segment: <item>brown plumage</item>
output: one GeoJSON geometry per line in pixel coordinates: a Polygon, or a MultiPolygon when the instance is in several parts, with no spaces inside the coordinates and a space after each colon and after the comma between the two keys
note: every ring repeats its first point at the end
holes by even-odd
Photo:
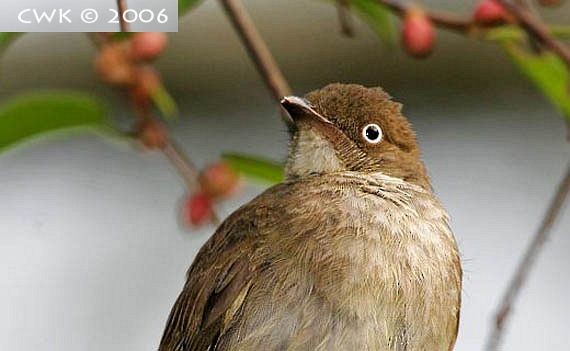
{"type": "Polygon", "coordinates": [[[370,89],[357,85],[333,84],[307,95],[305,100],[293,97],[284,99],[283,104],[295,122],[296,128],[292,136],[285,181],[269,189],[228,217],[200,251],[188,273],[187,282],[172,310],[159,349],[163,351],[202,350],[360,350],[392,351],[452,350],[456,337],[459,319],[462,274],[457,246],[448,224],[448,216],[433,194],[413,131],[400,112],[400,106],[379,88],[370,89]]]}

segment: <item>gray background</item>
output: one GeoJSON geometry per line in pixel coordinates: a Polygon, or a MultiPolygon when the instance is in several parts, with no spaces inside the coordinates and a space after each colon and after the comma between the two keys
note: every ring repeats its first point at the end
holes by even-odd
{"type": "MultiPolygon", "coordinates": [[[[435,188],[453,218],[453,226],[464,256],[465,282],[462,321],[457,350],[480,350],[494,309],[523,248],[527,244],[570,157],[563,122],[558,113],[523,79],[493,44],[467,40],[442,32],[435,56],[422,63],[408,58],[397,49],[382,47],[366,26],[358,25],[356,39],[339,37],[334,8],[326,3],[307,0],[245,1],[295,90],[300,94],[333,81],[355,82],[383,86],[402,102],[419,135],[435,188]]],[[[197,250],[214,228],[189,233],[178,225],[177,206],[184,193],[184,185],[160,154],[139,153],[129,146],[105,142],[89,135],[18,148],[0,158],[0,350],[154,350],[169,311],[183,284],[185,272],[197,250]]],[[[208,1],[182,21],[179,33],[171,36],[171,48],[158,64],[181,106],[183,118],[171,124],[176,138],[200,166],[228,150],[254,153],[277,159],[284,157],[287,138],[272,101],[216,2],[208,1]]],[[[570,342],[568,327],[570,217],[566,211],[523,293],[508,333],[504,350],[564,350],[570,342]]],[[[121,97],[97,83],[91,67],[93,50],[85,37],[71,34],[38,34],[24,37],[6,54],[1,67],[0,99],[36,88],[77,88],[119,102],[121,97]]],[[[224,216],[263,189],[250,184],[244,193],[218,209],[224,216]]],[[[459,3],[450,1],[429,1],[430,6],[463,11],[474,2],[459,3]]],[[[561,23],[568,23],[569,6],[546,14],[561,23]]],[[[115,104],[115,116],[123,119],[127,113],[122,104],[115,104]]]]}
{"type": "MultiPolygon", "coordinates": [[[[28,0],[8,1],[4,0],[0,6],[0,31],[7,32],[74,32],[121,31],[118,24],[108,22],[115,18],[115,13],[109,9],[116,9],[116,0],[28,0]],[[19,19],[19,14],[26,9],[35,9],[39,17],[43,13],[51,14],[54,9],[58,10],[52,21],[48,22],[46,16],[39,24],[33,12],[28,12],[22,15],[24,21],[30,21],[34,23],[22,23],[19,19]],[[96,10],[99,16],[97,21],[93,23],[86,23],[81,20],[81,12],[87,9],[96,10]],[[59,9],[63,9],[63,13],[70,10],[67,17],[72,23],[60,18],[59,9]]],[[[155,15],[155,19],[162,9],[165,9],[164,14],[168,15],[168,21],[162,24],[155,20],[145,23],[137,20],[130,25],[130,31],[155,31],[176,32],[178,23],[177,19],[178,5],[177,0],[128,0],[128,7],[138,12],[145,9],[151,10],[155,15]]],[[[148,20],[149,13],[144,13],[144,19],[148,20]]],[[[126,18],[132,18],[130,14],[126,18]]]]}

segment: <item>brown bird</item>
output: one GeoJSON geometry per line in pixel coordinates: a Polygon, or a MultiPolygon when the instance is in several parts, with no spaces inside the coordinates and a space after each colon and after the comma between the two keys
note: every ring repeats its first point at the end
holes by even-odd
{"type": "Polygon", "coordinates": [[[462,273],[457,246],[448,224],[448,216],[434,195],[420,155],[420,150],[410,125],[401,112],[401,106],[380,88],[368,88],[358,85],[331,84],[304,97],[286,97],[281,101],[294,123],[284,183],[272,187],[230,215],[202,248],[189,270],[185,286],[171,312],[160,346],[160,351],[205,350],[374,350],[381,351],[452,350],[458,331],[462,273]]]}

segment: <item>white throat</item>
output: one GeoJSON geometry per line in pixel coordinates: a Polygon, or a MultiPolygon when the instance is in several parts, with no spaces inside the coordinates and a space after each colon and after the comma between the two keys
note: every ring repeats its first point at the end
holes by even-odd
{"type": "Polygon", "coordinates": [[[301,177],[316,173],[328,173],[341,171],[345,168],[338,157],[334,148],[328,141],[312,130],[308,129],[298,131],[291,142],[289,153],[289,158],[286,165],[286,177],[289,178],[301,177]]]}

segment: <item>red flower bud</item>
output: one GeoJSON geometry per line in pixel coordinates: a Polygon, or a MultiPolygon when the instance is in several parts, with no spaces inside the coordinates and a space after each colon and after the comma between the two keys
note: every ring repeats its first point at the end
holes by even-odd
{"type": "Polygon", "coordinates": [[[184,208],[184,213],[183,213],[185,222],[193,226],[199,226],[207,223],[212,220],[213,216],[213,206],[211,198],[201,191],[190,196],[186,201],[184,208]]]}
{"type": "Polygon", "coordinates": [[[495,0],[482,0],[475,8],[473,17],[476,22],[483,24],[496,24],[506,22],[508,17],[507,12],[503,6],[499,2],[495,0]]]}
{"type": "Polygon", "coordinates": [[[107,83],[117,85],[127,85],[133,83],[134,75],[132,64],[128,59],[125,47],[119,43],[111,43],[113,44],[108,44],[102,47],[95,60],[95,68],[100,77],[107,83]]]}
{"type": "Polygon", "coordinates": [[[225,162],[219,162],[209,166],[202,171],[199,178],[199,181],[204,192],[214,199],[227,198],[235,192],[239,184],[239,180],[237,175],[225,162]]]}
{"type": "Polygon", "coordinates": [[[404,18],[402,30],[402,43],[406,51],[411,55],[415,57],[422,58],[428,56],[431,52],[434,46],[435,38],[435,33],[433,25],[431,21],[422,10],[415,8],[408,10],[404,18]]]}
{"type": "Polygon", "coordinates": [[[165,33],[159,32],[142,32],[134,34],[130,41],[131,42],[130,53],[132,58],[136,60],[143,60],[145,61],[154,59],[160,55],[163,52],[167,45],[168,39],[165,33]]]}

